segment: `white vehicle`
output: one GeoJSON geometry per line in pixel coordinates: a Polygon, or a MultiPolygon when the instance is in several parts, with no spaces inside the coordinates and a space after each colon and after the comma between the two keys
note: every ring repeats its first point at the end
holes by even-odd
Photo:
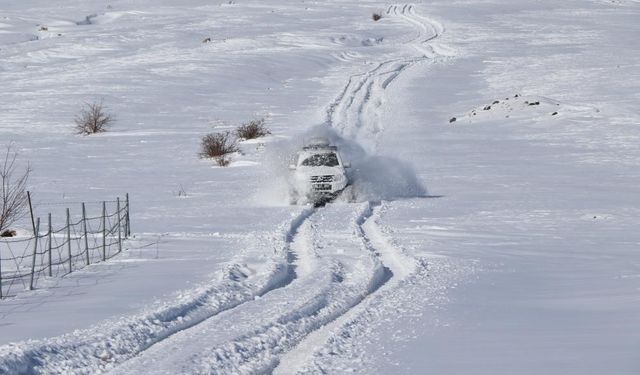
{"type": "Polygon", "coordinates": [[[312,138],[307,143],[297,154],[294,161],[290,166],[292,173],[292,184],[291,199],[292,203],[311,202],[318,206],[334,198],[344,190],[349,184],[349,180],[345,168],[349,168],[350,164],[344,162],[336,147],[331,145],[327,138],[312,138]]]}

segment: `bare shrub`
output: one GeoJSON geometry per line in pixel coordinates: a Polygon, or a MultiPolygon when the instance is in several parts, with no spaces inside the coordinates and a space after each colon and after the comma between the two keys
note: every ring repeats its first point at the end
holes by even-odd
{"type": "Polygon", "coordinates": [[[227,155],[223,155],[221,156],[215,158],[215,159],[218,166],[225,167],[229,165],[231,160],[230,159],[227,155]]]}
{"type": "Polygon", "coordinates": [[[76,129],[77,133],[87,135],[104,132],[112,125],[115,119],[112,115],[106,112],[102,101],[99,102],[85,103],[79,114],[75,118],[76,129]]]}
{"type": "Polygon", "coordinates": [[[28,165],[22,170],[18,170],[16,163],[18,153],[12,150],[12,145],[8,146],[4,157],[0,162],[0,181],[1,185],[0,196],[1,203],[0,216],[0,233],[25,215],[28,202],[27,191],[27,183],[32,169],[28,165]]]}
{"type": "Polygon", "coordinates": [[[238,137],[245,140],[259,138],[271,134],[270,130],[266,127],[264,118],[256,120],[253,120],[243,124],[236,128],[235,132],[238,137]]]}
{"type": "Polygon", "coordinates": [[[379,21],[382,17],[383,16],[379,13],[373,13],[372,15],[372,19],[375,21],[379,21]]]}
{"type": "Polygon", "coordinates": [[[228,132],[212,133],[208,134],[203,137],[201,143],[201,148],[200,157],[205,158],[212,158],[216,159],[217,164],[221,166],[227,166],[230,161],[228,157],[229,154],[239,151],[236,139],[232,137],[231,133],[227,131],[228,132]]]}

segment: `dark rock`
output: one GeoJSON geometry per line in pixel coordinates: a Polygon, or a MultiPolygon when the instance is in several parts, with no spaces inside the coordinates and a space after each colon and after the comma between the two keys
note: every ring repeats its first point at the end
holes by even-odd
{"type": "Polygon", "coordinates": [[[457,121],[456,117],[452,117],[449,121],[449,123],[453,123],[453,122],[457,121]]]}
{"type": "Polygon", "coordinates": [[[0,233],[0,237],[15,237],[17,234],[18,233],[14,230],[7,230],[9,229],[5,230],[0,233]]]}
{"type": "Polygon", "coordinates": [[[491,108],[491,106],[489,105],[486,106],[482,109],[484,110],[487,111],[485,110],[490,110],[491,108]]]}
{"type": "Polygon", "coordinates": [[[499,103],[499,100],[495,100],[492,104],[494,105],[499,103]]]}
{"type": "Polygon", "coordinates": [[[527,103],[531,106],[533,106],[541,104],[539,103],[541,102],[537,101],[535,102],[527,103]]]}
{"type": "Polygon", "coordinates": [[[202,42],[203,43],[208,43],[212,41],[210,37],[205,38],[202,42]]]}
{"type": "Polygon", "coordinates": [[[556,112],[554,112],[550,115],[554,116],[558,114],[557,110],[556,112]]]}

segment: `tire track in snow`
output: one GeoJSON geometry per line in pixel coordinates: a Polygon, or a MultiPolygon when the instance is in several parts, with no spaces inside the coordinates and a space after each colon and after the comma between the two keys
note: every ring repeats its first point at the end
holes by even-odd
{"type": "Polygon", "coordinates": [[[426,263],[419,264],[415,259],[409,257],[395,247],[392,243],[383,233],[378,225],[381,209],[381,203],[365,203],[366,207],[363,213],[357,220],[357,235],[360,239],[365,250],[373,257],[383,270],[384,276],[378,279],[378,283],[364,298],[341,315],[307,336],[293,349],[285,354],[279,361],[281,365],[275,369],[274,374],[282,375],[295,373],[299,370],[306,368],[306,364],[311,358],[314,352],[320,348],[343,326],[356,319],[363,312],[361,307],[373,297],[384,291],[392,289],[409,275],[415,272],[419,265],[426,267],[426,263]]]}
{"type": "Polygon", "coordinates": [[[331,205],[321,208],[300,227],[299,234],[292,242],[292,250],[298,258],[298,273],[293,281],[282,289],[274,290],[252,303],[245,304],[173,336],[116,369],[113,374],[137,373],[141,371],[152,374],[237,373],[255,373],[270,372],[279,362],[279,357],[302,341],[308,334],[337,319],[387,282],[391,275],[367,244],[362,226],[372,214],[371,205],[331,205]]]}
{"type": "Polygon", "coordinates": [[[206,320],[288,285],[296,278],[295,266],[290,263],[293,259],[291,248],[299,229],[316,210],[307,208],[303,210],[283,229],[284,235],[283,243],[275,258],[265,265],[266,269],[257,272],[244,265],[234,264],[225,269],[222,282],[188,291],[175,300],[149,311],[135,316],[123,318],[114,323],[109,321],[85,330],[80,330],[57,337],[0,346],[0,373],[22,374],[61,373],[93,373],[102,372],[139,354],[179,332],[190,329],[206,320]]]}
{"type": "MultiPolygon", "coordinates": [[[[297,272],[294,280],[284,288],[274,290],[252,303],[248,303],[212,318],[188,330],[182,331],[114,370],[111,375],[143,372],[151,374],[269,373],[280,363],[280,357],[296,346],[314,331],[324,331],[323,326],[339,320],[393,278],[393,272],[381,262],[378,251],[379,241],[372,233],[370,227],[372,218],[377,217],[377,208],[368,203],[357,205],[328,205],[315,211],[299,228],[291,243],[291,250],[297,258],[297,272]]],[[[401,268],[393,266],[399,274],[401,268]]]]}
{"type": "MultiPolygon", "coordinates": [[[[343,137],[355,140],[372,152],[377,149],[379,134],[384,130],[378,120],[380,108],[383,104],[384,92],[404,71],[418,63],[449,55],[451,51],[444,47],[431,44],[444,33],[444,27],[436,21],[417,15],[413,5],[392,5],[387,10],[387,15],[400,18],[413,26],[417,33],[406,44],[419,52],[419,56],[385,60],[368,72],[351,76],[343,90],[329,106],[325,123],[337,130],[343,137]]],[[[375,255],[388,276],[362,303],[347,311],[343,315],[324,327],[312,333],[294,349],[282,357],[282,365],[275,370],[276,374],[292,374],[297,372],[326,373],[322,366],[323,353],[336,353],[330,349],[324,350],[324,346],[332,345],[331,338],[338,336],[349,337],[349,331],[355,326],[368,324],[371,314],[369,312],[384,301],[386,293],[390,293],[409,277],[427,273],[427,264],[425,260],[412,258],[403,253],[383,231],[378,223],[384,202],[368,202],[368,215],[363,215],[359,225],[360,236],[369,252],[375,255]]],[[[347,340],[342,340],[341,345],[347,345],[347,340]]]]}
{"type": "Polygon", "coordinates": [[[430,61],[453,55],[452,51],[447,47],[437,44],[436,40],[444,33],[444,27],[438,22],[417,14],[413,5],[390,5],[386,12],[387,16],[398,18],[412,26],[415,30],[415,35],[404,44],[419,55],[412,53],[405,57],[388,59],[379,63],[372,69],[366,72],[352,75],[341,92],[328,107],[325,123],[329,126],[339,131],[344,137],[357,140],[371,152],[376,151],[379,134],[385,129],[379,121],[380,109],[384,102],[384,92],[403,72],[421,62],[430,61]]]}

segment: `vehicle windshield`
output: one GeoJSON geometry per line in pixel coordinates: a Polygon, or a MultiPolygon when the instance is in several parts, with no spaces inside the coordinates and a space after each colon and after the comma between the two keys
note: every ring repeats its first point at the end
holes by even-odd
{"type": "Polygon", "coordinates": [[[328,153],[316,154],[311,156],[302,161],[301,166],[312,166],[316,167],[319,166],[334,167],[340,165],[336,154],[332,152],[328,153]]]}

